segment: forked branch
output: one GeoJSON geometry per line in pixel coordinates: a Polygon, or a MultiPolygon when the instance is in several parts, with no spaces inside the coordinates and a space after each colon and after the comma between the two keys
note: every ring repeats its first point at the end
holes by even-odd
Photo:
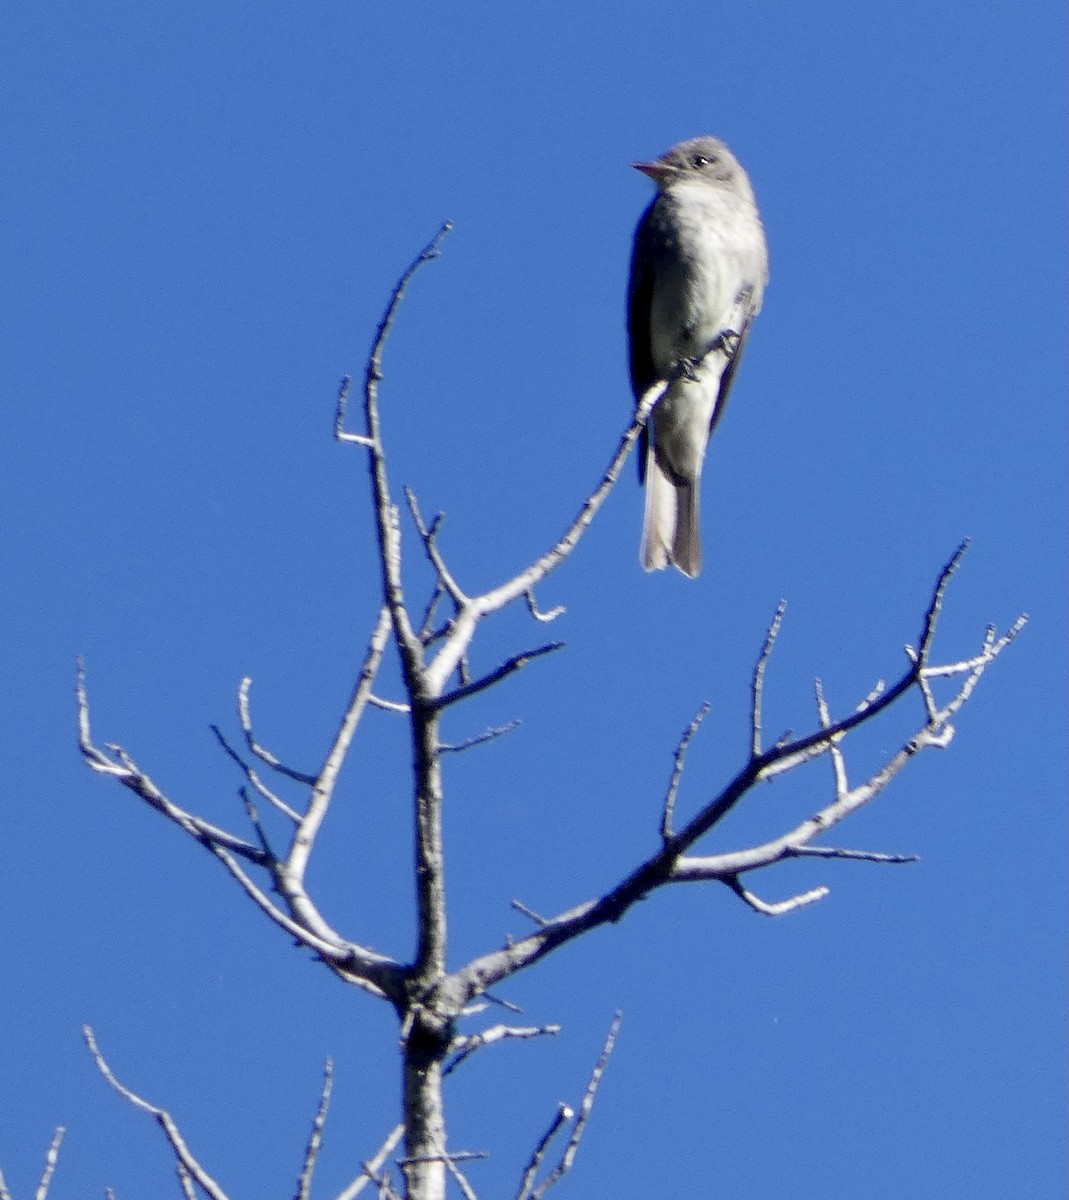
{"type": "MultiPolygon", "coordinates": [[[[763,901],[739,882],[742,875],[806,853],[811,842],[877,796],[921,749],[945,747],[953,734],[953,720],[985,672],[1022,629],[1027,619],[1020,616],[1001,637],[988,630],[979,653],[959,663],[932,664],[932,644],[948,582],[957,568],[966,547],[964,542],[939,574],[916,647],[909,647],[907,671],[889,688],[875,688],[851,714],[832,722],[821,693],[817,693],[819,728],[801,737],[784,738],[768,749],[761,749],[761,701],[767,665],[782,621],[782,606],[777,611],[754,670],[751,745],[748,761],[720,793],[702,807],[679,832],[666,834],[662,819],[662,847],[606,893],[551,918],[538,918],[535,932],[473,961],[455,974],[452,991],[465,1001],[601,924],[618,921],[633,904],[665,884],[715,880],[723,882],[755,910],[772,916],[791,912],[825,896],[826,888],[815,888],[777,904],[763,901]],[[758,783],[825,755],[831,757],[836,785],[834,798],[806,820],[773,841],[741,850],[699,857],[688,854],[758,783]],[[924,720],[891,758],[862,784],[848,789],[839,744],[853,729],[874,719],[914,688],[924,696],[924,720]],[[957,690],[945,704],[937,706],[921,685],[934,678],[958,680],[957,690]]],[[[910,861],[906,856],[835,850],[818,852],[821,856],[886,863],[910,861]]],[[[677,763],[665,808],[670,816],[681,771],[681,752],[689,738],[689,729],[677,751],[677,763]]]]}
{"type": "Polygon", "coordinates": [[[623,1015],[618,1011],[615,1015],[602,1050],[594,1066],[577,1115],[569,1106],[561,1104],[547,1130],[536,1146],[522,1178],[516,1200],[540,1200],[571,1168],[593,1107],[601,1080],[614,1049],[623,1015]],[[574,1120],[572,1131],[558,1162],[536,1186],[535,1182],[550,1143],[567,1122],[574,1120]]]}

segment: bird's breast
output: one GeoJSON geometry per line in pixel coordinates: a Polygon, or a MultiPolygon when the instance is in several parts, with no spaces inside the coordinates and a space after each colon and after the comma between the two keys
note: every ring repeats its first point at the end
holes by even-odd
{"type": "Polygon", "coordinates": [[[721,332],[738,324],[738,302],[742,295],[751,314],[759,309],[767,268],[763,231],[754,207],[738,197],[702,186],[689,187],[682,185],[660,195],[651,214],[651,232],[654,242],[654,276],[650,314],[650,336],[654,362],[659,373],[668,373],[681,358],[699,357],[721,332]]]}

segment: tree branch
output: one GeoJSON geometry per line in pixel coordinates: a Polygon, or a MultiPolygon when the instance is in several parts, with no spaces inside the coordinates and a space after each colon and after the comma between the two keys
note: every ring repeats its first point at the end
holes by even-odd
{"type": "Polygon", "coordinates": [[[491,1027],[477,1034],[458,1037],[451,1043],[450,1050],[455,1056],[443,1067],[443,1078],[452,1073],[476,1051],[486,1046],[513,1039],[524,1040],[547,1036],[554,1036],[560,1032],[561,1026],[557,1024],[529,1027],[517,1027],[500,1024],[491,1027]]]}
{"type": "MultiPolygon", "coordinates": [[[[35,1200],[47,1200],[47,1194],[57,1165],[60,1146],[65,1132],[65,1127],[59,1126],[55,1130],[47,1152],[41,1174],[35,1194],[35,1200]]],[[[0,1170],[0,1200],[14,1200],[6,1182],[2,1170],[0,1170]]]]}
{"type": "Polygon", "coordinates": [[[248,748],[252,754],[280,774],[296,782],[311,786],[315,781],[315,777],[311,774],[290,768],[284,764],[273,754],[260,745],[254,736],[250,712],[249,698],[252,682],[251,677],[245,676],[239,685],[237,705],[239,720],[248,748]]]}
{"type": "Polygon", "coordinates": [[[467,651],[479,622],[486,616],[501,610],[521,596],[525,599],[533,616],[548,619],[547,615],[539,613],[533,602],[533,589],[570,555],[613,488],[623,464],[645,425],[651,411],[668,386],[666,381],[650,387],[637,406],[635,413],[599,483],[583,503],[575,519],[553,547],[516,576],[488,592],[470,599],[461,606],[436,655],[427,667],[426,680],[432,696],[439,694],[467,651]]]}
{"type": "MultiPolygon", "coordinates": [[[[594,1067],[568,1142],[558,1164],[537,1187],[527,1193],[531,1200],[540,1200],[571,1168],[594,1103],[600,1082],[613,1051],[623,1015],[618,1011],[615,1015],[601,1053],[594,1067]]],[[[551,1126],[551,1131],[543,1141],[547,1143],[553,1131],[551,1126]]],[[[526,1200],[525,1194],[521,1191],[521,1200],[526,1200]]]]}
{"type": "Polygon", "coordinates": [[[404,1135],[405,1127],[403,1123],[399,1123],[394,1128],[373,1157],[363,1164],[361,1172],[336,1198],[336,1200],[354,1200],[369,1182],[377,1183],[380,1171],[404,1135]]]}
{"type": "Polygon", "coordinates": [[[313,1123],[294,1200],[310,1200],[312,1179],[322,1143],[322,1136],[328,1112],[333,1082],[333,1061],[328,1057],[324,1064],[324,1076],[319,1105],[313,1123]]]}
{"type": "Polygon", "coordinates": [[[661,825],[662,840],[668,842],[672,836],[672,820],[679,783],[682,776],[686,752],[700,725],[709,711],[711,705],[705,701],[681,737],[676,749],[674,757],[673,769],[665,799],[661,825]]]}
{"type": "Polygon", "coordinates": [[[287,872],[292,883],[301,887],[314,844],[330,804],[338,777],[360,720],[371,697],[371,691],[382,659],[391,625],[389,610],[384,605],[370,640],[362,668],[332,745],[318,774],[312,782],[312,796],[307,811],[295,830],[286,862],[287,872]]]}
{"type": "Polygon", "coordinates": [[[378,385],[383,380],[382,360],[386,342],[400,304],[412,279],[422,265],[440,256],[440,244],[452,227],[447,220],[404,272],[394,289],[373,341],[365,373],[364,408],[366,428],[365,443],[369,449],[373,503],[378,537],[384,599],[390,611],[396,639],[410,692],[415,692],[422,669],[422,643],[412,627],[406,606],[401,576],[401,545],[397,511],[391,500],[378,407],[378,385]]]}
{"type": "Polygon", "coordinates": [[[240,768],[248,781],[268,803],[296,824],[300,822],[300,814],[267,787],[248,763],[246,763],[231,745],[218,725],[212,724],[210,728],[223,750],[240,768]]]}
{"type": "MultiPolygon", "coordinates": [[[[829,724],[823,709],[818,731],[793,740],[782,740],[768,750],[753,755],[726,787],[677,833],[664,841],[661,848],[609,891],[550,919],[539,918],[538,929],[528,936],[475,959],[453,974],[449,990],[465,1002],[481,991],[530,966],[560,946],[602,924],[618,921],[633,904],[664,884],[716,879],[724,881],[793,856],[804,846],[878,795],[915,755],[924,748],[945,746],[953,732],[951,719],[968,699],[982,675],[1022,629],[1026,619],[1020,617],[1002,637],[986,633],[982,653],[958,665],[957,673],[929,663],[930,648],[947,583],[962,557],[960,548],[940,573],[908,671],[889,689],[876,688],[851,715],[829,724]],[[688,857],[685,852],[719,823],[758,782],[797,767],[829,751],[853,728],[872,720],[916,685],[921,672],[963,676],[957,694],[934,714],[926,711],[926,720],[891,759],[864,784],[841,795],[792,831],[762,846],[709,857],[688,857]]],[[[763,670],[779,627],[775,617],[754,673],[754,719],[752,729],[760,745],[760,704],[763,670]]],[[[817,897],[807,894],[806,904],[817,897]]]]}
{"type": "Polygon", "coordinates": [[[196,1182],[199,1187],[213,1200],[228,1200],[227,1195],[190,1152],[178,1128],[169,1113],[145,1100],[117,1080],[98,1048],[92,1029],[87,1025],[83,1027],[85,1041],[96,1064],[104,1078],[114,1090],[135,1108],[152,1116],[161,1127],[178,1163],[196,1182]]]}
{"type": "Polygon", "coordinates": [[[828,887],[820,886],[782,901],[771,903],[762,900],[743,886],[736,875],[724,877],[723,882],[753,910],[763,915],[778,916],[787,914],[824,898],[829,892],[828,887]]]}
{"type": "Polygon", "coordinates": [[[515,1200],[530,1200],[535,1179],[551,1142],[564,1125],[574,1117],[574,1111],[567,1105],[561,1102],[553,1119],[534,1150],[521,1180],[520,1186],[515,1200]]]}
{"type": "Polygon", "coordinates": [[[535,659],[563,648],[566,643],[558,641],[547,644],[514,656],[484,677],[461,686],[448,693],[437,698],[433,705],[439,709],[444,708],[490,687],[523,668],[535,659]]]}
{"type": "Polygon", "coordinates": [[[778,636],[786,610],[786,600],[780,600],[768,629],[764,645],[756,663],[752,679],[751,692],[752,696],[751,711],[751,754],[753,758],[760,757],[762,750],[762,708],[764,675],[778,636]]]}
{"type": "Polygon", "coordinates": [[[114,757],[110,757],[92,743],[84,668],[79,660],[77,684],[79,723],[79,743],[84,758],[92,770],[112,776],[188,833],[217,858],[256,905],[276,924],[315,952],[343,978],[380,997],[397,997],[402,972],[397,963],[335,933],[320,915],[296,877],[262,845],[257,846],[191,814],[171,802],[120,746],[109,747],[114,757]],[[292,917],[277,907],[238,864],[239,857],[267,871],[285,899],[292,917]]]}
{"type": "Polygon", "coordinates": [[[79,747],[86,763],[95,772],[111,776],[171,820],[204,845],[221,847],[260,866],[269,865],[263,850],[219,827],[194,816],[170,801],[122,748],[114,744],[108,746],[114,758],[92,744],[84,664],[79,658],[76,688],[79,730],[79,747]]]}
{"type": "Polygon", "coordinates": [[[469,738],[460,743],[439,743],[439,749],[440,753],[458,753],[497,739],[515,730],[521,723],[517,718],[501,726],[489,728],[482,733],[469,738]]]}
{"type": "MultiPolygon", "coordinates": [[[[406,487],[405,494],[413,519],[427,555],[437,575],[438,586],[448,594],[458,609],[468,600],[448,569],[437,546],[436,540],[444,515],[440,511],[429,528],[425,524],[413,489],[406,487]]],[[[426,627],[426,616],[422,626],[426,627]]]]}

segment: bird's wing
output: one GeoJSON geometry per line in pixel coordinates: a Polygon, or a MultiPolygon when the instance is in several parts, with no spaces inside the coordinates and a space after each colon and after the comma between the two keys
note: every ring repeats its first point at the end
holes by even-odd
{"type": "MultiPolygon", "coordinates": [[[[653,239],[649,221],[655,201],[648,206],[635,231],[627,299],[627,325],[629,344],[629,360],[631,383],[636,402],[657,380],[651,349],[650,316],[655,275],[648,265],[651,260],[650,245],[653,239]]],[[[648,431],[644,428],[641,434],[637,459],[640,481],[644,483],[648,445],[648,431]]]]}
{"type": "Polygon", "coordinates": [[[721,417],[724,411],[732,383],[743,354],[756,311],[752,302],[752,293],[744,291],[735,304],[736,321],[733,327],[738,336],[734,351],[727,363],[721,376],[718,396],[710,423],[710,437],[721,417]]]}

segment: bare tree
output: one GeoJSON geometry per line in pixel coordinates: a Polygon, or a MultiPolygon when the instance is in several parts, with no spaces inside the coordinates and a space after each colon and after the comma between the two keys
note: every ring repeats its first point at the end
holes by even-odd
{"type": "MultiPolygon", "coordinates": [[[[427,522],[412,490],[404,498],[433,579],[429,594],[414,603],[402,581],[402,518],[391,484],[378,414],[383,354],[400,303],[417,269],[438,256],[446,224],[400,277],[375,336],[364,375],[362,428],[353,432],[346,423],[351,380],[343,380],[337,403],[335,437],[367,455],[381,578],[381,608],[347,706],[318,772],[306,773],[287,765],[258,741],[251,718],[249,678],[238,687],[237,711],[243,744],[235,745],[216,727],[220,747],[240,767],[249,830],[241,834],[211,823],[170,799],[122,746],[93,742],[84,672],[79,665],[77,689],[81,751],[90,769],[116,780],[202,845],[269,919],[307,948],[340,979],[393,1006],[399,1020],[403,1103],[401,1119],[335,1200],[349,1200],[373,1186],[381,1197],[444,1200],[450,1179],[466,1199],[476,1195],[464,1171],[477,1152],[458,1150],[448,1139],[442,1081],[480,1049],[506,1040],[553,1035],[559,1027],[491,1024],[473,1035],[459,1032],[458,1020],[475,1012],[488,991],[589,931],[623,918],[633,904],[670,884],[717,880],[758,913],[780,916],[821,899],[828,889],[817,887],[771,903],[750,889],[752,875],[790,858],[817,857],[896,863],[911,861],[903,856],[828,845],[821,838],[883,790],[917,753],[950,745],[957,715],[987,669],[1023,627],[1022,616],[1004,634],[988,627],[973,657],[944,663],[934,659],[935,634],[946,591],[966,548],[961,544],[939,574],[899,678],[877,684],[846,715],[832,716],[817,681],[813,729],[767,743],[761,720],[765,676],[785,612],[777,608],[752,672],[748,761],[691,817],[676,829],[675,802],[687,750],[705,714],[699,710],[678,741],[667,788],[651,818],[651,851],[609,888],[549,917],[514,902],[532,927],[520,940],[506,939],[453,970],[447,964],[447,906],[442,829],[443,755],[503,735],[511,726],[493,728],[459,746],[441,740],[444,713],[562,647],[558,641],[539,641],[479,675],[470,671],[468,654],[483,621],[519,601],[537,626],[553,622],[564,610],[540,611],[535,588],[572,553],[611,490],[665,384],[650,389],[640,402],[599,482],[558,541],[520,573],[481,594],[470,595],[452,572],[440,544],[441,514],[427,522]],[[411,957],[386,955],[336,928],[306,883],[308,866],[357,729],[369,706],[385,709],[405,719],[411,736],[417,939],[411,957]],[[700,843],[759,783],[825,758],[834,790],[818,811],[769,841],[717,854],[701,854],[700,843]],[[859,782],[849,779],[843,745],[852,731],[875,720],[910,693],[919,696],[923,710],[912,732],[874,773],[859,782]],[[402,666],[403,696],[389,699],[375,690],[381,664],[391,642],[402,666]],[[269,832],[281,823],[286,830],[284,847],[269,832]]],[[[570,1169],[616,1037],[617,1015],[578,1108],[561,1105],[534,1146],[515,1193],[518,1200],[538,1200],[570,1169]]],[[[89,1049],[109,1085],[159,1124],[173,1153],[182,1194],[223,1200],[227,1194],[191,1151],[169,1114],[118,1081],[87,1028],[89,1049]]],[[[330,1062],[293,1195],[309,1198],[333,1082],[330,1062]]]]}

